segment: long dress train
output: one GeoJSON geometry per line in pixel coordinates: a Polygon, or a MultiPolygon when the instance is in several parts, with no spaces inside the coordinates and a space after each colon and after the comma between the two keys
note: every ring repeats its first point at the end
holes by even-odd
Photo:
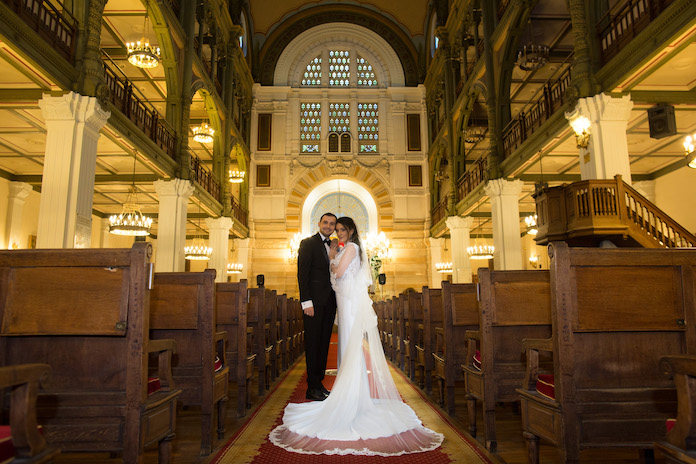
{"type": "Polygon", "coordinates": [[[353,256],[346,270],[339,279],[332,273],[332,284],[336,292],[339,327],[340,365],[331,393],[323,402],[293,403],[287,405],[282,423],[269,434],[270,442],[289,451],[307,454],[347,454],[391,456],[433,450],[441,445],[444,436],[423,426],[414,411],[401,399],[391,375],[382,347],[377,327],[377,320],[367,288],[370,282],[369,269],[363,252],[362,261],[356,244],[350,242],[333,260],[337,264],[345,252],[353,256]]]}

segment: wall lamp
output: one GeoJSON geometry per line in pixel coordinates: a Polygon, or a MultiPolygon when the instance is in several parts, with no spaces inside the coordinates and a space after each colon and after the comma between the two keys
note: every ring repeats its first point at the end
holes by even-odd
{"type": "Polygon", "coordinates": [[[569,121],[572,128],[575,133],[576,138],[576,142],[577,148],[587,148],[589,143],[590,133],[589,129],[591,124],[590,120],[584,116],[580,116],[569,121]]]}

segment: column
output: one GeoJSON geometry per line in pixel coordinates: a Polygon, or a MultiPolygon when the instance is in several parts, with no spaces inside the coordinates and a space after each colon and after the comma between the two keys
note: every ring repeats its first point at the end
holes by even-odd
{"type": "Polygon", "coordinates": [[[242,273],[238,275],[239,280],[244,279],[249,279],[248,274],[250,262],[249,258],[250,254],[250,241],[249,237],[244,239],[236,239],[234,240],[236,252],[236,262],[243,264],[242,273]]]}
{"type": "Polygon", "coordinates": [[[519,198],[523,185],[523,181],[518,179],[510,181],[499,178],[488,182],[485,187],[485,192],[489,196],[491,204],[493,229],[493,240],[495,249],[494,256],[494,265],[496,270],[518,270],[527,268],[522,264],[522,248],[520,232],[519,198]]]}
{"type": "Polygon", "coordinates": [[[71,92],[64,95],[56,97],[46,95],[38,102],[46,122],[47,132],[37,235],[37,248],[59,248],[90,247],[91,237],[91,221],[97,148],[97,142],[100,136],[99,132],[110,116],[110,112],[103,110],[94,97],[89,97],[71,92]]]}
{"type": "Polygon", "coordinates": [[[429,242],[431,262],[430,265],[430,277],[429,288],[441,288],[442,274],[437,271],[436,263],[444,261],[442,250],[445,239],[443,238],[436,238],[430,237],[429,242]]]}
{"type": "Polygon", "coordinates": [[[21,240],[22,236],[22,226],[23,210],[26,199],[32,190],[32,186],[26,183],[13,181],[9,183],[9,194],[7,211],[5,237],[7,241],[7,249],[20,248],[28,248],[28,245],[22,246],[21,240]]]}
{"type": "Polygon", "coordinates": [[[170,181],[158,180],[153,183],[159,199],[159,208],[156,255],[155,264],[157,272],[183,272],[185,268],[184,252],[186,237],[186,225],[188,200],[195,189],[191,181],[180,179],[174,179],[170,181]]]}
{"type": "Polygon", "coordinates": [[[566,118],[570,121],[582,116],[587,118],[590,122],[588,147],[579,149],[581,180],[594,179],[612,179],[616,174],[620,174],[624,182],[631,185],[631,175],[627,144],[626,130],[633,103],[628,95],[620,98],[614,98],[605,94],[598,94],[591,97],[581,98],[574,110],[565,114],[566,118]]]}
{"type": "Polygon", "coordinates": [[[446,225],[450,231],[453,275],[452,279],[452,283],[472,283],[472,271],[470,261],[467,253],[467,249],[470,245],[470,232],[473,221],[472,217],[451,216],[446,219],[446,225]]]}
{"type": "Polygon", "coordinates": [[[229,242],[229,232],[233,225],[233,219],[223,216],[218,218],[206,218],[205,222],[209,229],[209,245],[212,249],[212,254],[208,267],[216,270],[216,282],[227,282],[227,269],[229,242]]]}

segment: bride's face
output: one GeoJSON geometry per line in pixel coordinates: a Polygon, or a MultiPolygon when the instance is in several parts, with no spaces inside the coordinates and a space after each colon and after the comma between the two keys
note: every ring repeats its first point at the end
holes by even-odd
{"type": "Polygon", "coordinates": [[[350,233],[350,232],[344,225],[340,223],[336,225],[336,230],[337,236],[340,242],[347,243],[351,234],[350,233]]]}

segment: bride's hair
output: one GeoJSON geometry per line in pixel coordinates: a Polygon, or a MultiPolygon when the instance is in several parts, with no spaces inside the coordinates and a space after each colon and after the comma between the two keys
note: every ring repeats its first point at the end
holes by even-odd
{"type": "Polygon", "coordinates": [[[343,225],[349,232],[353,229],[353,233],[348,239],[357,245],[359,249],[359,255],[362,261],[362,246],[356,224],[350,217],[344,216],[337,219],[337,224],[343,225]]]}

